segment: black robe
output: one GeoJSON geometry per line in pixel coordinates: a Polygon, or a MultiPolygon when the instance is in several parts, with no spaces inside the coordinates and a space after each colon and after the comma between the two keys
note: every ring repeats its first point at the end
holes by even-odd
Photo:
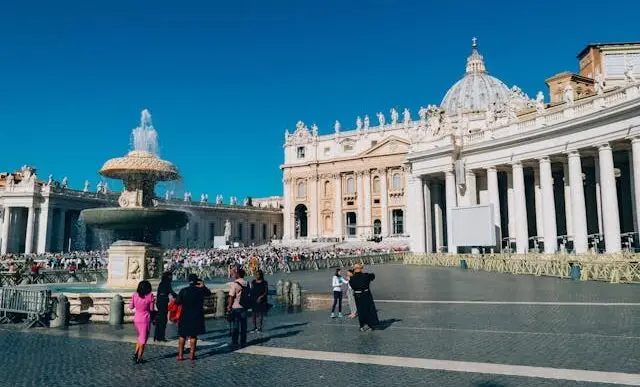
{"type": "Polygon", "coordinates": [[[180,290],[176,302],[183,307],[178,326],[179,337],[196,337],[201,334],[205,333],[204,308],[204,299],[212,294],[206,286],[201,288],[191,285],[180,290]]]}
{"type": "Polygon", "coordinates": [[[357,308],[359,321],[361,329],[366,325],[372,328],[379,324],[378,316],[372,294],[370,288],[370,282],[375,279],[375,275],[371,273],[355,273],[348,282],[354,291],[354,296],[357,308]]]}

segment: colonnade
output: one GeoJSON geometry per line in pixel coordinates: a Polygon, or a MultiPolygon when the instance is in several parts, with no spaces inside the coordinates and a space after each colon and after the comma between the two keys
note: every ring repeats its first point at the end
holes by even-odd
{"type": "Polygon", "coordinates": [[[630,141],[605,142],[593,147],[580,148],[561,154],[546,155],[531,159],[515,160],[508,164],[489,165],[483,168],[466,168],[465,191],[461,190],[453,168],[442,173],[411,177],[408,203],[417,205],[418,213],[411,211],[410,228],[412,239],[412,250],[429,252],[446,250],[453,254],[459,250],[453,244],[451,218],[452,208],[492,203],[496,225],[501,231],[506,247],[519,254],[537,249],[550,254],[567,249],[579,254],[592,250],[615,254],[625,247],[633,247],[640,217],[639,205],[640,199],[640,139],[635,138],[630,141]],[[444,218],[442,212],[443,205],[446,209],[444,218]]]}

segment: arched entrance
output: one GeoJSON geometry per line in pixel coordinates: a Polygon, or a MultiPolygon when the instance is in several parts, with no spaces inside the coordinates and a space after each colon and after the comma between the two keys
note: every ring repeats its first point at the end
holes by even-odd
{"type": "Polygon", "coordinates": [[[296,238],[300,238],[307,237],[307,208],[304,204],[300,204],[295,207],[295,232],[296,238]]]}
{"type": "Polygon", "coordinates": [[[347,212],[346,215],[347,231],[347,235],[351,237],[356,236],[357,234],[357,217],[355,212],[347,212]]]}
{"type": "Polygon", "coordinates": [[[381,228],[381,220],[377,219],[373,221],[374,231],[374,235],[379,235],[382,233],[381,228]]]}
{"type": "Polygon", "coordinates": [[[393,234],[399,235],[404,234],[404,214],[403,210],[399,209],[394,209],[393,211],[392,209],[393,230],[393,234]]]}

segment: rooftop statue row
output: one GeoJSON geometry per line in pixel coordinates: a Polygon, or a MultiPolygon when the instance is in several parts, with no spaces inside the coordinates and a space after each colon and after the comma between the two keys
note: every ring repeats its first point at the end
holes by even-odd
{"type": "MultiPolygon", "coordinates": [[[[167,201],[174,200],[174,191],[166,190],[164,198],[167,201]]],[[[183,202],[191,202],[193,201],[191,192],[185,192],[183,195],[183,202]]],[[[223,195],[216,195],[215,204],[218,205],[224,205],[224,200],[223,195]]],[[[200,196],[200,203],[209,203],[209,199],[208,194],[202,193],[200,196]]],[[[229,205],[236,206],[238,205],[238,200],[236,196],[231,196],[230,199],[229,205]]],[[[252,206],[252,201],[251,197],[246,197],[243,202],[243,206],[252,206]]]]}

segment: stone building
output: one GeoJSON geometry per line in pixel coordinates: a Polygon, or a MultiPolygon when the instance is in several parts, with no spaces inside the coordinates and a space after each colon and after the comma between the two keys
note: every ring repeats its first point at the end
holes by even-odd
{"type": "Polygon", "coordinates": [[[640,43],[591,44],[578,55],[579,73],[563,72],[547,79],[549,99],[540,90],[533,99],[517,86],[508,87],[500,80],[490,75],[474,38],[464,77],[448,90],[440,104],[420,108],[416,118],[405,108],[400,121],[398,112],[392,108],[389,121],[379,112],[376,126],[371,125],[369,117],[357,118],[355,130],[341,131],[337,121],[334,134],[319,136],[317,127],[298,123],[294,132],[285,134],[283,174],[284,188],[284,238],[362,237],[372,234],[391,235],[409,233],[412,251],[462,251],[454,242],[452,212],[456,209],[490,205],[498,235],[496,246],[476,246],[502,248],[517,252],[542,251],[549,253],[564,250],[582,253],[588,250],[614,252],[637,245],[640,216],[640,43]]]}
{"type": "MultiPolygon", "coordinates": [[[[533,100],[515,86],[510,89],[501,82],[491,82],[483,59],[474,43],[465,76],[450,89],[437,112],[442,118],[433,131],[427,124],[414,126],[411,130],[421,134],[418,141],[412,142],[407,158],[411,171],[408,184],[409,226],[412,250],[420,252],[440,250],[461,251],[455,244],[453,212],[459,208],[491,204],[495,226],[501,236],[503,248],[520,253],[531,251],[555,252],[562,250],[584,253],[590,250],[611,253],[636,246],[640,208],[640,49],[639,43],[590,45],[579,54],[580,73],[563,72],[546,80],[552,100],[547,104],[541,91],[533,100]]],[[[454,219],[458,221],[473,223],[476,219],[454,219]]]]}
{"type": "MultiPolygon", "coordinates": [[[[111,234],[86,226],[80,217],[80,212],[88,208],[117,206],[119,193],[109,192],[107,187],[100,182],[96,191],[90,191],[88,181],[82,191],[69,188],[66,177],[62,182],[53,181],[52,176],[46,183],[37,178],[35,169],[25,166],[16,173],[0,173],[0,253],[37,253],[105,249],[113,242],[111,234]]],[[[247,245],[268,243],[272,238],[281,239],[283,230],[281,209],[277,207],[277,199],[270,198],[272,206],[257,207],[253,206],[224,204],[220,199],[211,204],[206,201],[192,201],[189,194],[187,200],[170,198],[158,199],[158,205],[173,208],[178,207],[190,213],[190,221],[184,228],[174,231],[161,233],[161,242],[165,248],[196,247],[203,248],[213,246],[213,236],[223,236],[226,220],[231,224],[231,241],[247,245]]],[[[263,199],[253,199],[259,203],[263,199]]]]}

